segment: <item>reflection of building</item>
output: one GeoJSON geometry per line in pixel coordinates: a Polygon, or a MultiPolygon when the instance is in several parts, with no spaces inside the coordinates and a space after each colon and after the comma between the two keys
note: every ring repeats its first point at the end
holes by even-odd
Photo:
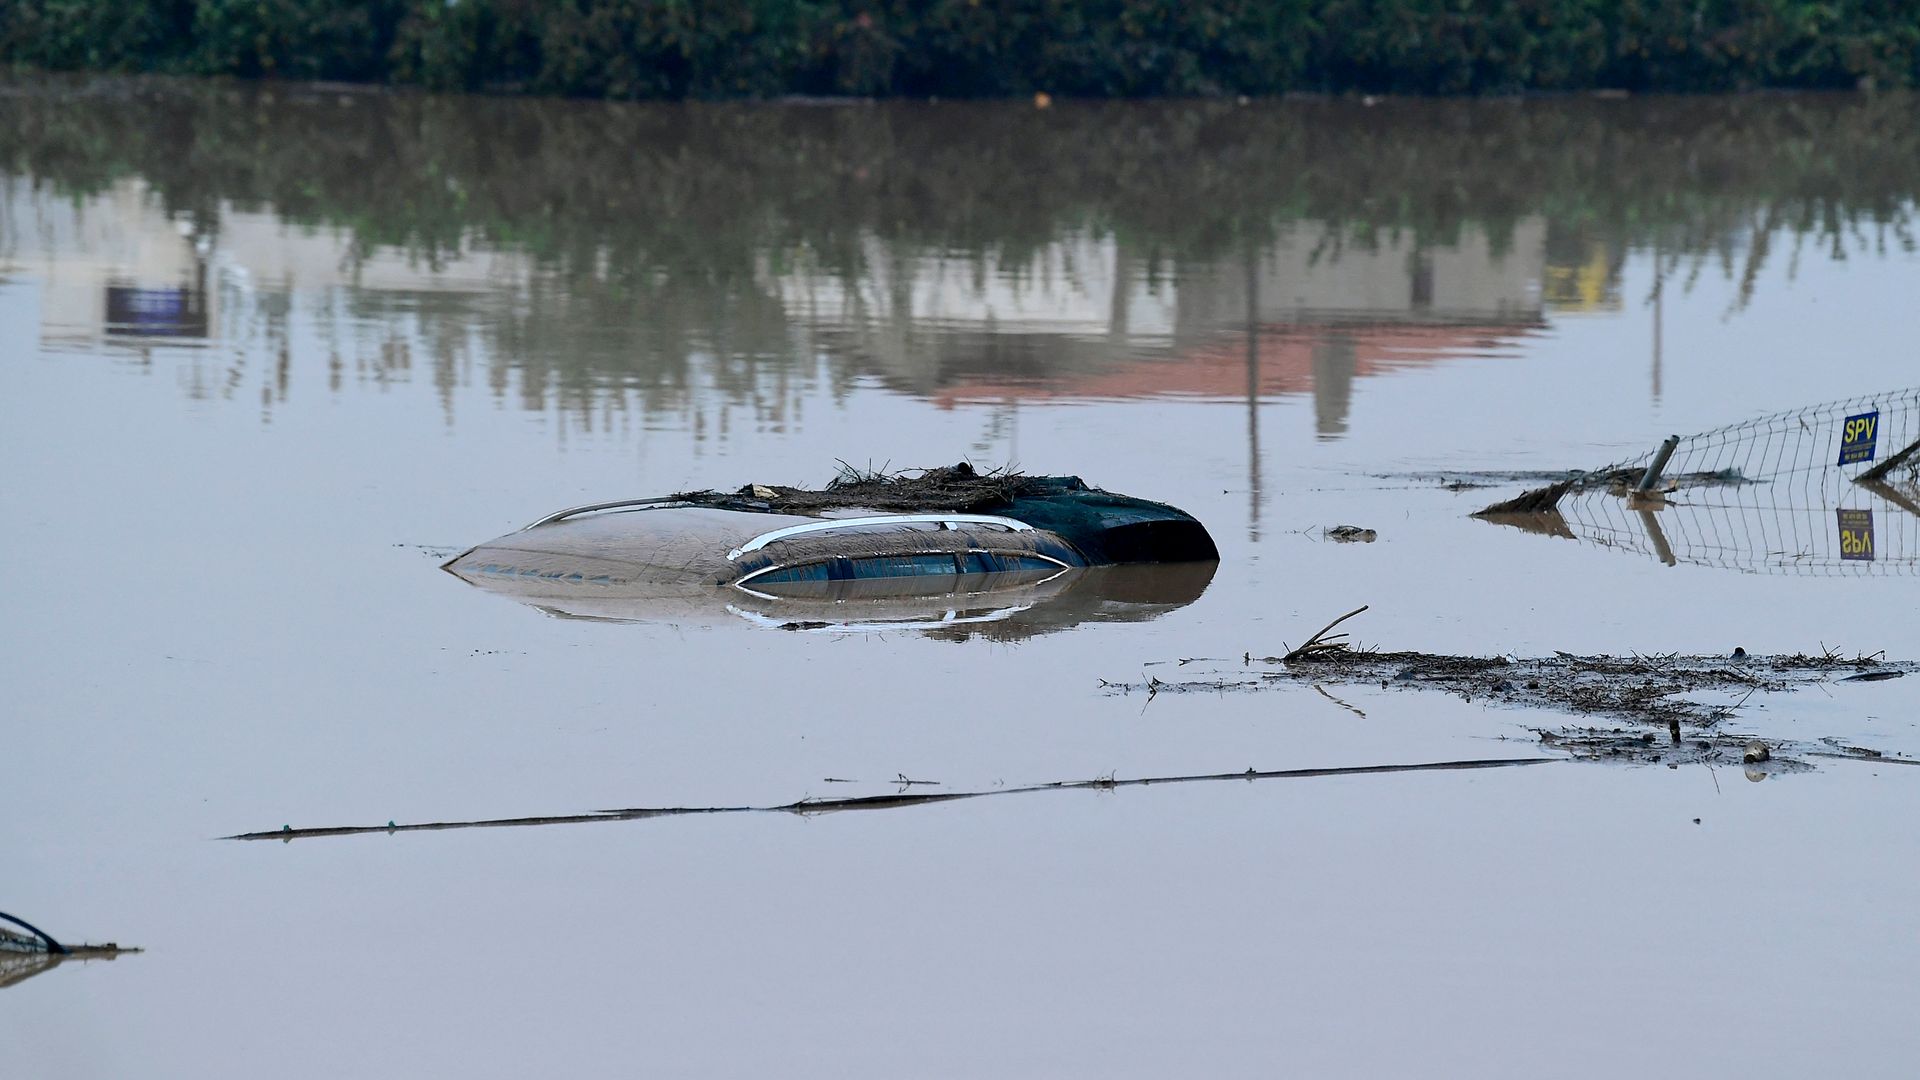
{"type": "Polygon", "coordinates": [[[18,181],[0,189],[0,268],[24,270],[40,280],[42,291],[41,341],[44,345],[143,344],[202,344],[218,335],[217,311],[223,284],[244,293],[287,294],[344,287],[370,294],[481,294],[526,283],[532,272],[531,260],[520,254],[471,249],[430,263],[389,247],[362,252],[342,230],[309,228],[285,222],[273,213],[226,208],[200,233],[192,219],[167,214],[142,181],[127,179],[91,199],[53,199],[18,181]]]}
{"type": "Polygon", "coordinates": [[[1509,242],[1498,248],[1486,233],[1469,227],[1450,245],[1419,247],[1411,236],[1383,231],[1361,238],[1316,223],[1298,222],[1251,258],[1198,264],[1145,257],[1113,237],[1067,236],[1021,256],[895,250],[869,238],[856,268],[824,267],[802,255],[763,267],[764,285],[832,351],[847,352],[894,384],[946,403],[1043,397],[1252,396],[1313,392],[1323,435],[1342,432],[1354,378],[1447,356],[1482,354],[1541,324],[1546,226],[1534,217],[1514,227],[1509,242]]]}
{"type": "Polygon", "coordinates": [[[810,247],[761,252],[752,286],[726,298],[719,323],[704,322],[716,291],[705,279],[635,286],[614,266],[557,273],[521,251],[456,236],[447,254],[365,244],[346,229],[293,224],[273,211],[224,203],[190,216],[171,214],[143,180],[129,179],[77,201],[17,179],[0,181],[0,266],[23,270],[41,282],[43,344],[193,344],[231,337],[238,361],[261,352],[275,357],[271,398],[284,398],[297,344],[287,325],[300,306],[316,321],[335,387],[348,367],[379,383],[405,377],[416,348],[428,350],[443,395],[467,377],[469,348],[482,347],[489,386],[503,394],[516,374],[529,408],[555,388],[583,407],[604,387],[636,387],[648,411],[690,401],[686,388],[713,381],[730,401],[777,400],[825,357],[834,372],[875,374],[892,387],[948,405],[1045,397],[1266,396],[1312,393],[1320,435],[1344,433],[1354,380],[1407,365],[1497,350],[1541,323],[1549,247],[1544,219],[1525,217],[1498,237],[1467,223],[1444,244],[1418,243],[1412,233],[1294,221],[1243,254],[1201,258],[1137,244],[1111,232],[1065,225],[1024,244],[1004,240],[956,250],[864,232],[843,262],[829,264],[810,247]]]}
{"type": "Polygon", "coordinates": [[[935,395],[943,404],[1022,397],[1138,398],[1184,396],[1222,398],[1254,396],[1260,398],[1310,393],[1314,396],[1317,432],[1326,437],[1345,433],[1354,380],[1439,360],[1488,355],[1508,346],[1528,330],[1524,327],[1429,324],[1304,324],[1259,326],[1252,335],[1235,334],[1186,350],[1171,358],[1132,361],[1077,381],[1062,389],[981,384],[963,385],[935,395]]]}
{"type": "Polygon", "coordinates": [[[150,203],[143,185],[129,180],[94,198],[78,201],[39,197],[29,185],[13,183],[0,190],[0,267],[31,271],[42,283],[41,341],[46,345],[89,344],[106,340],[203,344],[212,334],[215,301],[208,285],[205,263],[189,228],[180,228],[150,203]]]}
{"type": "Polygon", "coordinates": [[[1529,326],[1539,324],[1547,229],[1544,220],[1534,217],[1517,222],[1503,245],[1476,226],[1464,226],[1451,244],[1420,246],[1409,233],[1380,230],[1358,235],[1315,222],[1296,222],[1250,262],[1229,263],[1213,270],[1208,287],[1181,297],[1182,322],[1198,334],[1246,327],[1250,303],[1260,324],[1440,323],[1491,326],[1529,326]]]}

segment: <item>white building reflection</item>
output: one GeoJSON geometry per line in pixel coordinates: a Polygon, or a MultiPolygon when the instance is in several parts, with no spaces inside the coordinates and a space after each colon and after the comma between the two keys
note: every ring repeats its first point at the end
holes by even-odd
{"type": "Polygon", "coordinates": [[[1499,349],[1543,325],[1547,224],[1534,216],[1520,221],[1504,245],[1471,226],[1449,245],[1419,246],[1407,233],[1343,234],[1317,222],[1294,223],[1274,242],[1242,259],[1186,261],[1134,251],[1113,236],[1071,234],[1028,254],[929,252],[867,237],[856,273],[823,265],[804,249],[762,259],[762,282],[823,351],[847,353],[895,386],[945,404],[1061,397],[1256,396],[1312,392],[1325,436],[1343,432],[1353,379],[1400,366],[1499,349]]]}
{"type": "Polygon", "coordinates": [[[70,199],[16,178],[0,180],[0,271],[36,278],[41,294],[40,343],[45,347],[205,345],[221,336],[222,295],[238,302],[262,293],[288,297],[345,290],[366,296],[487,296],[525,288],[534,272],[530,260],[519,254],[470,245],[443,258],[429,258],[387,247],[362,248],[344,229],[293,224],[270,212],[223,205],[210,225],[186,214],[170,214],[142,179],[123,179],[92,198],[70,199]]]}
{"type": "Polygon", "coordinates": [[[38,280],[41,297],[40,339],[43,346],[85,346],[115,340],[131,343],[204,344],[216,320],[202,241],[197,244],[191,228],[155,210],[143,183],[125,180],[97,197],[67,200],[17,180],[7,183],[0,206],[0,271],[30,275],[38,280]]]}
{"type": "MultiPolygon", "coordinates": [[[[856,244],[853,264],[827,265],[808,248],[763,252],[752,285],[787,327],[788,365],[827,361],[944,406],[1053,398],[1198,397],[1258,399],[1310,393],[1322,438],[1344,433],[1355,379],[1434,360],[1500,352],[1542,325],[1547,305],[1547,225],[1536,216],[1522,219],[1499,238],[1469,223],[1444,244],[1421,244],[1408,232],[1357,232],[1303,220],[1238,257],[1204,259],[1135,247],[1110,232],[1073,228],[1027,249],[931,250],[869,233],[856,244]]],[[[603,266],[561,274],[517,250],[466,240],[442,255],[360,244],[346,229],[292,223],[271,211],[224,204],[210,215],[171,214],[141,179],[124,179],[96,196],[74,200],[15,177],[0,187],[0,269],[38,280],[42,347],[205,345],[226,336],[248,351],[265,345],[287,362],[287,316],[296,304],[350,308],[369,316],[351,331],[383,370],[394,367],[387,354],[412,347],[393,335],[396,311],[419,316],[406,339],[429,323],[470,361],[470,327],[501,311],[513,337],[481,348],[478,358],[496,389],[506,368],[538,373],[532,384],[571,364],[590,386],[659,386],[648,366],[730,358],[704,349],[634,350],[660,314],[614,304],[573,304],[612,276],[603,266]]],[[[440,358],[436,380],[453,380],[453,358],[440,358]]]]}

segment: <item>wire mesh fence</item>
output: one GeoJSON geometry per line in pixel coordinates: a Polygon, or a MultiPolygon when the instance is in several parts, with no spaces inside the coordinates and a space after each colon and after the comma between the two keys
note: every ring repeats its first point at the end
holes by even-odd
{"type": "MultiPolygon", "coordinates": [[[[1726,476],[1775,485],[1797,485],[1784,497],[1804,505],[1882,466],[1903,464],[1896,459],[1920,437],[1920,386],[1882,394],[1864,396],[1786,411],[1682,438],[1665,470],[1668,475],[1726,476]]],[[[1632,463],[1644,466],[1651,458],[1651,452],[1632,463]]]]}
{"type": "Polygon", "coordinates": [[[1920,574],[1920,386],[1790,410],[1678,439],[1656,482],[1643,488],[1642,481],[1659,450],[1581,476],[1559,497],[1554,521],[1525,527],[1648,555],[1668,564],[1686,563],[1761,573],[1862,576],[1920,574]]]}

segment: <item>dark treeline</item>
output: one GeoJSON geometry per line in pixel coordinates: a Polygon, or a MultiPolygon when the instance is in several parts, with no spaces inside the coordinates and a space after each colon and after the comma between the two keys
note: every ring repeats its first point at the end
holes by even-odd
{"type": "Polygon", "coordinates": [[[1920,85],[1920,8],[1906,0],[916,0],[68,0],[9,0],[0,6],[0,62],[54,69],[365,81],[429,87],[627,99],[764,97],[791,94],[974,97],[1046,92],[1082,96],[1266,94],[1294,91],[1360,91],[1444,94],[1607,88],[1678,91],[1920,85]]]}

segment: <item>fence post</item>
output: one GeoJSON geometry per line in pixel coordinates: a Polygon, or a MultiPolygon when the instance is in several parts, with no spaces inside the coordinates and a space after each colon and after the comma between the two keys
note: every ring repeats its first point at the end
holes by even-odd
{"type": "Polygon", "coordinates": [[[1663,472],[1679,442],[1679,436],[1675,435],[1667,438],[1662,444],[1636,487],[1636,493],[1648,493],[1659,481],[1663,472]]]}

